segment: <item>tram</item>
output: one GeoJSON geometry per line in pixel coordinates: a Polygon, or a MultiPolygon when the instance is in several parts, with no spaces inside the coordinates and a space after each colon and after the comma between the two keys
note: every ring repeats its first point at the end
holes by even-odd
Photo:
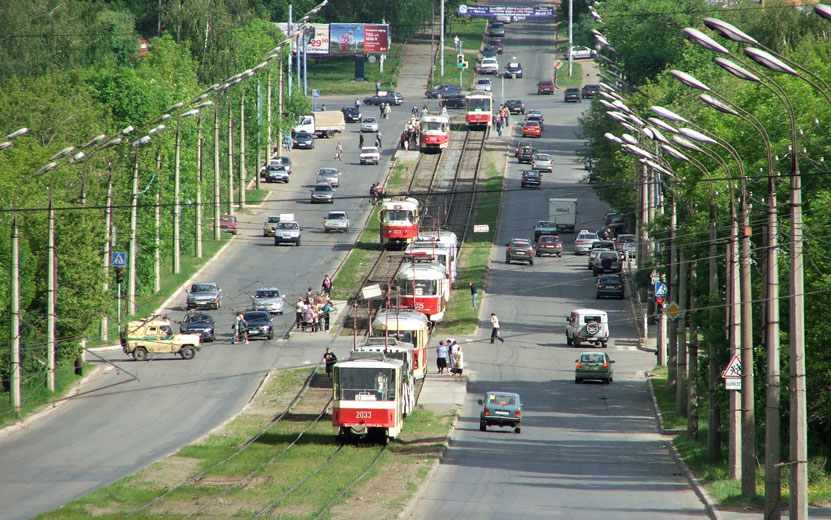
{"type": "Polygon", "coordinates": [[[378,312],[374,317],[371,328],[371,337],[380,339],[393,338],[401,342],[413,344],[413,377],[417,379],[423,379],[427,372],[427,351],[430,334],[430,322],[424,314],[411,309],[401,308],[397,308],[378,312]]]}
{"type": "Polygon", "coordinates": [[[457,250],[453,245],[426,237],[420,235],[410,245],[407,250],[407,255],[418,255],[431,256],[446,268],[450,283],[455,281],[457,273],[457,250]]]}
{"type": "Polygon", "coordinates": [[[493,112],[493,103],[492,94],[488,92],[471,92],[465,97],[466,105],[466,123],[470,129],[478,128],[487,130],[492,124],[493,112]]]}
{"type": "Polygon", "coordinates": [[[395,247],[402,249],[418,235],[419,213],[419,203],[417,199],[410,197],[394,197],[382,200],[378,217],[380,221],[380,241],[386,248],[391,249],[395,247]]]}
{"type": "Polygon", "coordinates": [[[337,429],[339,440],[372,440],[383,443],[392,438],[397,438],[403,426],[405,400],[403,387],[404,365],[403,360],[387,358],[381,354],[375,359],[357,359],[337,362],[333,368],[333,388],[332,421],[333,427],[337,429]]]}
{"type": "Polygon", "coordinates": [[[423,259],[413,257],[411,262],[403,264],[396,276],[396,281],[399,288],[399,301],[402,306],[411,308],[427,316],[430,321],[437,322],[442,320],[449,297],[450,285],[447,269],[431,257],[423,259]]]}
{"type": "Polygon", "coordinates": [[[426,115],[421,118],[419,125],[420,151],[435,150],[440,151],[448,148],[450,127],[449,120],[449,116],[443,115],[426,115]]]}
{"type": "Polygon", "coordinates": [[[386,358],[399,359],[404,363],[402,383],[403,387],[402,393],[404,400],[404,404],[403,413],[405,417],[411,413],[415,406],[415,378],[413,369],[414,363],[414,348],[413,344],[400,341],[393,337],[389,338],[385,337],[367,337],[364,343],[357,345],[351,355],[371,353],[382,353],[386,358]]]}

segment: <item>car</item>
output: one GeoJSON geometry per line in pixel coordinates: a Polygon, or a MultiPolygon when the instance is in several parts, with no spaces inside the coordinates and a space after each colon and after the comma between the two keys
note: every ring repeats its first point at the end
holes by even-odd
{"type": "Polygon", "coordinates": [[[604,239],[610,240],[614,240],[619,234],[627,234],[627,227],[624,223],[620,222],[618,223],[610,224],[605,226],[597,231],[598,236],[604,239]]]}
{"type": "Polygon", "coordinates": [[[616,210],[612,210],[607,212],[604,218],[604,225],[607,225],[617,223],[622,223],[623,221],[622,217],[621,217],[616,210]]]}
{"type": "Polygon", "coordinates": [[[399,106],[404,102],[404,98],[402,94],[398,92],[394,92],[378,91],[374,96],[368,97],[363,100],[363,103],[367,105],[379,105],[383,103],[399,106]]]}
{"type": "Polygon", "coordinates": [[[626,254],[630,256],[634,256],[636,252],[637,246],[637,239],[636,235],[632,234],[618,234],[615,239],[615,249],[622,253],[626,254]]]}
{"type": "Polygon", "coordinates": [[[451,94],[458,94],[462,92],[462,90],[458,85],[448,84],[442,84],[444,85],[439,85],[425,91],[425,97],[433,99],[441,97],[443,98],[451,94]]]}
{"type": "Polygon", "coordinates": [[[614,242],[606,240],[598,240],[593,243],[589,252],[589,256],[587,266],[588,270],[594,270],[595,263],[597,260],[601,251],[614,251],[614,242]]]}
{"type": "Polygon", "coordinates": [[[547,220],[541,220],[537,221],[534,227],[534,241],[539,240],[540,237],[546,235],[559,235],[557,224],[555,221],[547,220]]]}
{"type": "Polygon", "coordinates": [[[486,92],[491,92],[493,83],[491,79],[487,78],[479,78],[475,84],[473,89],[486,92]]]}
{"type": "Polygon", "coordinates": [[[200,334],[174,334],[171,321],[165,317],[154,317],[154,318],[138,321],[130,321],[125,328],[120,331],[120,343],[125,354],[131,354],[135,361],[144,361],[155,354],[177,354],[187,360],[193,359],[197,351],[201,350],[200,334]]]}
{"type": "Polygon", "coordinates": [[[525,137],[535,136],[536,137],[541,137],[542,131],[542,127],[539,121],[526,121],[522,128],[522,136],[525,137]]]}
{"type": "Polygon", "coordinates": [[[349,231],[350,221],[349,217],[346,211],[330,211],[323,220],[323,224],[324,232],[328,233],[333,231],[344,232],[344,233],[349,231]]]}
{"type": "Polygon", "coordinates": [[[360,164],[373,164],[377,165],[380,161],[380,154],[377,147],[362,147],[360,155],[360,164]]]}
{"type": "Polygon", "coordinates": [[[504,24],[500,22],[492,22],[488,30],[488,36],[497,37],[501,38],[505,36],[504,24]]]}
{"type": "Polygon", "coordinates": [[[540,257],[544,255],[554,255],[558,257],[562,257],[563,242],[558,235],[541,235],[537,241],[536,248],[536,256],[540,257]]]}
{"type": "Polygon", "coordinates": [[[539,171],[531,170],[523,170],[521,177],[521,187],[534,187],[541,188],[541,175],[539,171]]]}
{"type": "Polygon", "coordinates": [[[211,342],[215,341],[215,321],[210,314],[201,312],[190,312],[184,316],[180,324],[180,333],[185,334],[198,334],[202,342],[211,342]]]}
{"type": "Polygon", "coordinates": [[[596,298],[609,297],[613,296],[622,299],[625,297],[624,286],[623,280],[620,274],[607,274],[599,277],[596,286],[596,298]]]}
{"type": "Polygon", "coordinates": [[[503,77],[514,79],[512,78],[522,78],[523,76],[522,67],[520,63],[514,59],[507,64],[504,72],[503,77]]]}
{"type": "Polygon", "coordinates": [[[582,98],[587,99],[591,99],[600,92],[600,86],[596,84],[588,84],[583,86],[581,92],[582,98]]]}
{"type": "Polygon", "coordinates": [[[532,164],[532,169],[542,172],[553,172],[553,160],[550,154],[546,154],[538,153],[535,154],[531,164],[532,164]]]}
{"type": "Polygon", "coordinates": [[[266,169],[263,174],[264,180],[269,183],[276,182],[289,183],[290,177],[288,170],[284,166],[280,165],[269,165],[266,169]]]}
{"type": "MultiPolygon", "coordinates": [[[[515,157],[519,157],[520,151],[522,148],[527,147],[532,147],[532,146],[529,142],[523,141],[516,141],[514,144],[514,149],[513,147],[514,155],[515,157]]],[[[535,150],[534,153],[536,152],[535,150]]]]}
{"type": "Polygon", "coordinates": [[[273,238],[275,228],[280,221],[281,220],[279,216],[268,216],[263,225],[263,236],[265,237],[272,236],[273,238]]]}
{"type": "Polygon", "coordinates": [[[549,80],[542,80],[537,83],[537,91],[538,95],[553,95],[555,92],[555,85],[553,81],[549,80]]]}
{"type": "Polygon", "coordinates": [[[186,310],[201,308],[210,308],[217,309],[221,308],[222,292],[217,283],[211,282],[199,282],[194,284],[187,290],[186,305],[186,310]]]}
{"type": "Polygon", "coordinates": [[[269,312],[257,310],[250,310],[243,313],[243,317],[247,324],[248,328],[248,335],[249,339],[259,337],[269,340],[274,338],[273,318],[269,312]]]}
{"type": "Polygon", "coordinates": [[[506,392],[490,391],[485,394],[484,398],[477,401],[483,407],[480,413],[480,431],[486,431],[487,427],[492,426],[506,427],[514,428],[515,433],[521,433],[522,407],[520,396],[516,393],[506,392]]]}
{"type": "Polygon", "coordinates": [[[319,169],[316,179],[316,183],[327,183],[334,188],[339,187],[339,181],[341,173],[337,168],[324,167],[319,169]]]}
{"type": "Polygon", "coordinates": [[[252,309],[257,310],[266,311],[272,314],[283,314],[285,301],[285,296],[281,293],[279,289],[272,287],[265,287],[257,290],[252,297],[252,309]]]}
{"type": "Polygon", "coordinates": [[[301,245],[301,239],[302,231],[298,222],[293,220],[286,220],[281,222],[275,227],[274,236],[274,245],[276,246],[285,243],[291,243],[297,246],[301,245]]]}
{"type": "Polygon", "coordinates": [[[364,117],[361,122],[360,132],[364,133],[365,132],[377,132],[379,127],[377,119],[374,117],[364,117]]]}
{"type": "Polygon", "coordinates": [[[466,105],[465,93],[459,93],[457,94],[449,94],[441,98],[439,102],[440,106],[446,108],[450,109],[457,108],[464,108],[466,105]]]}
{"type": "Polygon", "coordinates": [[[487,45],[486,44],[482,50],[481,58],[479,59],[490,58],[496,58],[498,54],[498,52],[495,47],[487,45]]]}
{"type": "Polygon", "coordinates": [[[506,263],[510,263],[514,261],[526,262],[533,267],[534,262],[535,250],[530,240],[522,238],[515,238],[506,244],[506,263]]]}
{"type": "Polygon", "coordinates": [[[506,25],[511,23],[512,21],[512,16],[510,15],[506,15],[502,14],[504,15],[496,15],[494,19],[495,19],[495,21],[501,22],[506,25]]]}
{"type": "Polygon", "coordinates": [[[284,166],[290,175],[292,172],[292,162],[290,158],[286,156],[281,156],[270,159],[270,165],[275,166],[284,166]]]}
{"type": "Polygon", "coordinates": [[[577,347],[585,343],[589,343],[606,348],[609,339],[608,316],[605,311],[594,309],[581,308],[572,310],[566,319],[567,323],[566,338],[567,345],[577,347]]]}
{"type": "Polygon", "coordinates": [[[526,120],[529,118],[536,118],[542,123],[544,122],[544,118],[543,114],[540,110],[536,109],[532,109],[527,112],[526,116],[526,120]]]}
{"type": "Polygon", "coordinates": [[[315,143],[315,138],[313,134],[304,131],[300,131],[295,134],[294,139],[294,148],[299,149],[314,149],[315,143]]]}
{"type": "Polygon", "coordinates": [[[574,243],[574,251],[576,255],[587,254],[591,251],[592,245],[595,242],[599,240],[597,234],[584,229],[579,231],[574,243]]]}
{"type": "Polygon", "coordinates": [[[587,380],[595,380],[608,384],[612,383],[614,379],[613,368],[614,360],[611,360],[608,354],[604,352],[582,352],[576,361],[575,374],[575,385],[587,380]]]}
{"type": "Polygon", "coordinates": [[[504,45],[502,40],[500,39],[490,39],[488,40],[487,40],[486,44],[492,46],[497,50],[498,54],[502,54],[504,51],[504,45]]]}
{"type": "Polygon", "coordinates": [[[618,273],[622,272],[622,266],[619,254],[615,251],[600,250],[593,264],[593,268],[592,268],[594,276],[609,273],[618,273]]]}
{"type": "Polygon", "coordinates": [[[526,163],[531,164],[533,157],[536,152],[534,148],[529,145],[527,145],[520,148],[517,158],[519,163],[526,163]]]}
{"type": "Polygon", "coordinates": [[[539,124],[541,131],[544,127],[544,125],[542,119],[539,115],[533,114],[527,114],[525,120],[523,124],[533,121],[539,124]]]}
{"type": "Polygon", "coordinates": [[[350,106],[348,107],[343,107],[341,110],[347,123],[356,123],[361,121],[362,115],[359,107],[355,106],[350,106]]]}
{"type": "Polygon", "coordinates": [[[326,183],[318,183],[310,190],[311,196],[311,204],[320,203],[327,203],[332,204],[334,201],[334,190],[330,184],[326,183]]]}
{"type": "Polygon", "coordinates": [[[510,114],[525,114],[525,105],[521,100],[513,99],[505,101],[505,106],[508,110],[510,114]]]}
{"type": "MultiPolygon", "coordinates": [[[[595,56],[598,53],[593,49],[588,48],[590,47],[572,46],[570,49],[570,53],[571,59],[589,59],[595,56]]],[[[566,59],[570,58],[567,54],[566,59]]]]}
{"type": "Polygon", "coordinates": [[[237,235],[237,218],[233,215],[224,214],[220,216],[220,229],[221,231],[229,233],[233,235],[237,235]]]}
{"type": "Polygon", "coordinates": [[[582,97],[580,89],[575,87],[569,87],[564,92],[564,102],[582,102],[582,97]]]}
{"type": "Polygon", "coordinates": [[[494,75],[498,74],[499,69],[498,60],[494,57],[489,58],[485,57],[481,61],[478,68],[478,73],[486,75],[494,75]]]}

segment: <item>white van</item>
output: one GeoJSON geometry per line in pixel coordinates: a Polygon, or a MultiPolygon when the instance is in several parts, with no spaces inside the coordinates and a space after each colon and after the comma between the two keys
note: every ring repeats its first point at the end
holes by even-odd
{"type": "Polygon", "coordinates": [[[567,318],[566,342],[568,346],[580,347],[583,344],[590,343],[606,349],[609,337],[608,322],[608,317],[606,312],[601,310],[584,308],[573,310],[567,318]]]}

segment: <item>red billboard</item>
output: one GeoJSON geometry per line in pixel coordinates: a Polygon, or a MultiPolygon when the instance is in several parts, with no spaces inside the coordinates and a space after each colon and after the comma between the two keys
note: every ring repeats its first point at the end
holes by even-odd
{"type": "Polygon", "coordinates": [[[364,26],[365,30],[364,41],[364,53],[387,53],[389,48],[388,35],[388,25],[370,25],[368,24],[364,26]]]}

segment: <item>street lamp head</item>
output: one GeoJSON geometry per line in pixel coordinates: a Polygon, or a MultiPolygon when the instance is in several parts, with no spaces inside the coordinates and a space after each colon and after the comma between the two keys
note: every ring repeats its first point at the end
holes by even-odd
{"type": "Polygon", "coordinates": [[[712,90],[706,85],[695,78],[691,75],[682,71],[676,70],[674,69],[670,71],[671,75],[677,79],[682,83],[687,86],[701,90],[706,91],[712,90]]]}
{"type": "Polygon", "coordinates": [[[684,136],[697,142],[712,144],[717,144],[717,141],[710,137],[696,130],[689,128],[683,127],[679,129],[679,133],[684,136]]]}
{"type": "Polygon", "coordinates": [[[595,36],[603,36],[601,32],[595,29],[591,29],[590,32],[592,34],[595,36]]]}
{"type": "Polygon", "coordinates": [[[135,128],[131,125],[129,125],[123,129],[119,132],[120,135],[125,136],[131,134],[135,131],[135,128]]]}
{"type": "Polygon", "coordinates": [[[215,104],[211,101],[205,101],[195,106],[194,109],[199,110],[203,108],[209,107],[214,105],[215,104]]]}
{"type": "Polygon", "coordinates": [[[648,139],[653,140],[655,139],[652,129],[651,129],[647,127],[643,127],[641,130],[642,132],[648,139]]]}
{"type": "Polygon", "coordinates": [[[673,158],[687,162],[690,161],[688,157],[678,150],[674,148],[668,144],[662,144],[661,149],[673,158]]]}
{"type": "Polygon", "coordinates": [[[605,47],[609,47],[610,45],[607,39],[606,38],[600,35],[594,35],[595,38],[599,44],[605,47]]]}
{"type": "Polygon", "coordinates": [[[686,28],[682,31],[695,42],[707,49],[721,54],[728,55],[730,54],[729,50],[701,31],[693,28],[686,28]]]}
{"type": "Polygon", "coordinates": [[[650,138],[661,143],[668,144],[669,142],[665,136],[656,128],[652,127],[643,128],[645,133],[648,129],[652,135],[650,138]]]}
{"type": "Polygon", "coordinates": [[[635,155],[648,159],[654,159],[654,155],[647,151],[637,146],[629,144],[624,144],[620,147],[626,150],[635,155]]]}
{"type": "Polygon", "coordinates": [[[602,23],[601,16],[595,11],[591,11],[591,15],[598,23],[602,23]]]}
{"type": "Polygon", "coordinates": [[[180,119],[199,115],[201,111],[197,109],[193,109],[183,113],[179,116],[180,119]]]}
{"type": "Polygon", "coordinates": [[[100,134],[92,139],[81,147],[83,149],[87,149],[105,140],[108,137],[104,134],[100,134]]]}
{"type": "Polygon", "coordinates": [[[151,125],[160,123],[169,119],[172,117],[170,114],[165,113],[150,123],[151,125]]]}
{"type": "Polygon", "coordinates": [[[649,159],[643,159],[642,162],[651,168],[660,172],[661,173],[679,181],[682,181],[683,179],[673,172],[654,161],[649,159]]]}
{"type": "Polygon", "coordinates": [[[678,130],[662,120],[654,117],[649,117],[648,121],[658,128],[672,134],[677,134],[678,130]]]}
{"type": "Polygon", "coordinates": [[[621,110],[627,113],[631,113],[631,109],[625,104],[621,101],[620,100],[616,100],[611,104],[614,106],[620,110],[621,110]]]}
{"type": "Polygon", "coordinates": [[[631,113],[627,115],[629,119],[633,123],[639,127],[643,127],[646,126],[644,122],[636,116],[631,113]]]}
{"type": "Polygon", "coordinates": [[[55,161],[64,157],[65,157],[70,154],[75,150],[75,146],[70,146],[65,148],[51,157],[49,161],[55,161]]]}
{"type": "Polygon", "coordinates": [[[254,72],[261,70],[267,66],[268,64],[268,62],[267,61],[263,61],[252,69],[254,72]]]}
{"type": "Polygon", "coordinates": [[[704,153],[704,150],[685,137],[677,136],[673,136],[672,141],[679,146],[688,150],[704,153]]]}
{"type": "Polygon", "coordinates": [[[626,117],[621,113],[616,111],[607,111],[606,115],[618,121],[623,123],[628,121],[626,117]]]}
{"type": "Polygon", "coordinates": [[[676,113],[670,110],[660,106],[653,106],[649,109],[662,118],[677,122],[688,123],[688,120],[676,113]]]}
{"type": "Polygon", "coordinates": [[[729,60],[722,58],[714,58],[714,63],[715,63],[740,79],[757,83],[761,81],[759,77],[740,66],[729,60]]]}
{"type": "Polygon", "coordinates": [[[814,11],[819,15],[826,19],[831,20],[831,7],[823,4],[814,4],[814,11]]]}
{"type": "Polygon", "coordinates": [[[151,143],[153,139],[148,135],[146,135],[133,142],[132,145],[134,147],[139,148],[151,143]]]}
{"type": "Polygon", "coordinates": [[[759,43],[753,38],[734,26],[726,22],[713,18],[706,18],[702,21],[705,25],[722,36],[726,38],[740,43],[752,45],[756,45],[759,43]]]}
{"type": "Polygon", "coordinates": [[[77,163],[83,161],[87,157],[85,153],[83,152],[79,152],[73,156],[70,160],[71,163],[77,163]]]}
{"type": "Polygon", "coordinates": [[[12,142],[10,141],[6,141],[4,142],[0,142],[0,151],[4,150],[12,146],[12,142]]]}
{"type": "Polygon", "coordinates": [[[603,135],[609,140],[615,142],[619,144],[623,144],[623,143],[622,139],[608,132],[603,135]]]}
{"type": "Polygon", "coordinates": [[[7,135],[6,135],[4,139],[10,141],[15,139],[16,138],[26,134],[29,132],[29,128],[23,127],[16,130],[14,131],[7,135]]]}
{"type": "Polygon", "coordinates": [[[605,107],[610,109],[611,110],[615,110],[616,107],[610,102],[604,99],[600,99],[597,101],[605,107]]]}
{"type": "Polygon", "coordinates": [[[599,82],[599,85],[601,89],[606,91],[610,94],[614,96],[617,95],[618,89],[605,82],[599,82]]]}
{"type": "MultiPolygon", "coordinates": [[[[638,145],[638,140],[634,137],[631,135],[627,133],[622,133],[620,139],[630,145],[638,145]]],[[[630,126],[632,125],[627,125],[630,126]]]]}
{"type": "Polygon", "coordinates": [[[639,129],[636,127],[632,125],[627,122],[621,122],[621,126],[622,126],[626,129],[636,134],[639,133],[639,129]]]}
{"type": "Polygon", "coordinates": [[[166,129],[167,127],[168,126],[162,124],[155,127],[148,132],[148,135],[151,136],[166,129]]]}
{"type": "Polygon", "coordinates": [[[53,162],[55,161],[49,163],[44,166],[34,174],[34,176],[38,176],[52,170],[57,167],[57,162],[53,162]]]}
{"type": "Polygon", "coordinates": [[[109,148],[114,146],[119,145],[123,142],[123,140],[120,136],[116,138],[112,139],[103,145],[101,146],[100,150],[108,149],[109,148]]]}
{"type": "Polygon", "coordinates": [[[723,113],[735,116],[739,116],[738,112],[726,104],[718,100],[707,94],[702,94],[698,96],[701,101],[715,109],[723,113]]]}
{"type": "Polygon", "coordinates": [[[213,92],[221,85],[217,84],[214,84],[204,90],[203,91],[204,94],[208,94],[213,92]]]}
{"type": "Polygon", "coordinates": [[[744,53],[749,57],[761,65],[772,71],[788,74],[795,76],[798,75],[797,71],[769,53],[760,49],[752,47],[744,48],[744,53]]]}
{"type": "Polygon", "coordinates": [[[248,69],[242,73],[240,77],[240,79],[246,79],[254,75],[255,73],[256,72],[252,69],[248,69]]]}
{"type": "Polygon", "coordinates": [[[166,110],[165,109],[165,114],[169,114],[183,107],[184,103],[182,101],[171,106],[166,110]]]}

